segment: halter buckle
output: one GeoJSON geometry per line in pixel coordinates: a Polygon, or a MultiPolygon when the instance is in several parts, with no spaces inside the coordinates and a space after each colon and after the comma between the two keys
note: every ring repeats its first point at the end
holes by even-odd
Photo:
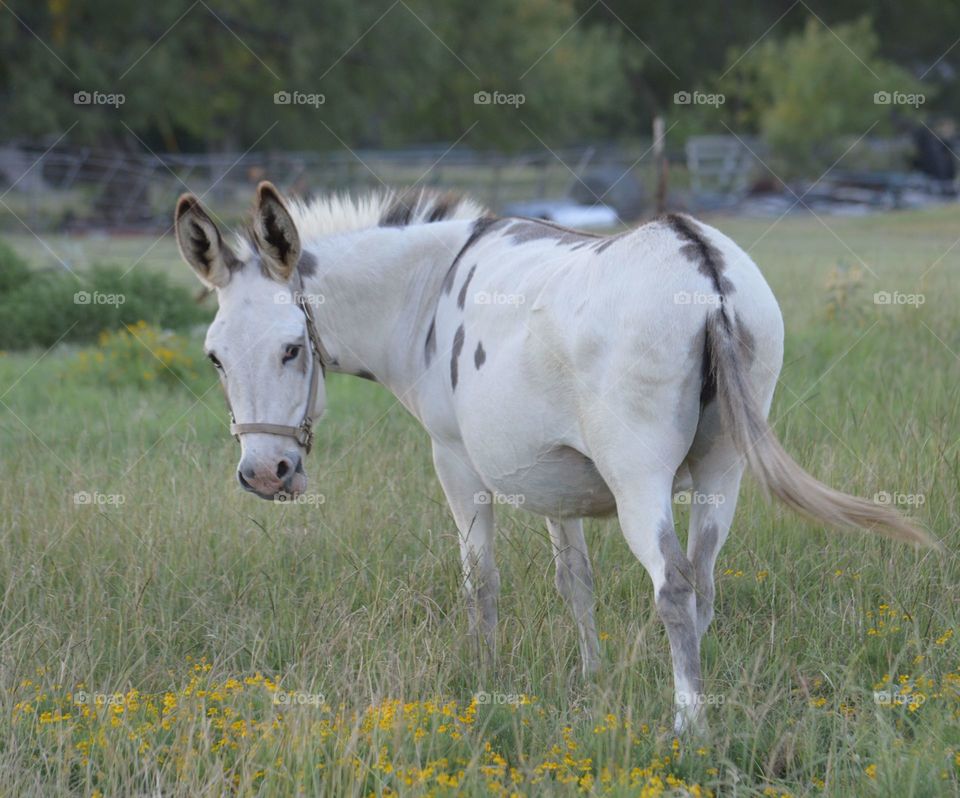
{"type": "Polygon", "coordinates": [[[312,421],[308,419],[304,419],[296,429],[295,440],[304,448],[306,453],[309,454],[312,447],[313,440],[312,421]]]}

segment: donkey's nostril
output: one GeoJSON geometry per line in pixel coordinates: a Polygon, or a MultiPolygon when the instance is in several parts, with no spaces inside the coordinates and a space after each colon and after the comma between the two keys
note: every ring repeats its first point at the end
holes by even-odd
{"type": "Polygon", "coordinates": [[[277,467],[276,474],[279,479],[284,479],[291,470],[291,466],[289,461],[285,458],[280,461],[277,467]]]}

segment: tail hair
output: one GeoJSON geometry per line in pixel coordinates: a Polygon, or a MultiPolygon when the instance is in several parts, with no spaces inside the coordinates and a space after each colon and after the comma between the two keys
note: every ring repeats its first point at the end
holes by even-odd
{"type": "Polygon", "coordinates": [[[708,316],[706,349],[720,407],[722,424],[762,487],[792,509],[814,520],[833,527],[862,529],[877,532],[898,540],[938,549],[943,549],[928,533],[892,508],[835,490],[807,473],[783,448],[758,405],[749,381],[740,346],[725,310],[721,308],[708,316]]]}

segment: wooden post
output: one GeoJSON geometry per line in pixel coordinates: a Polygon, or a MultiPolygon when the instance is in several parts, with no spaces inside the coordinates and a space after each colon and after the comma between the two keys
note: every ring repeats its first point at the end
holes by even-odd
{"type": "Polygon", "coordinates": [[[656,209],[658,215],[666,212],[667,208],[668,180],[668,164],[665,152],[665,125],[663,117],[658,114],[653,118],[653,140],[654,168],[656,179],[656,209]]]}

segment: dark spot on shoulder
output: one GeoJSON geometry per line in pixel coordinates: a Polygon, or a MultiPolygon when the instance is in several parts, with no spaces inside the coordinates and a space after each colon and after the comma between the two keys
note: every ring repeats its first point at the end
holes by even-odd
{"type": "Polygon", "coordinates": [[[462,323],[455,332],[451,354],[451,365],[450,363],[452,389],[456,389],[458,378],[458,360],[464,345],[465,335],[465,329],[462,323]]]}
{"type": "Polygon", "coordinates": [[[359,378],[375,382],[378,382],[374,374],[368,370],[362,369],[354,372],[353,376],[359,377],[359,378]]]}
{"type": "Polygon", "coordinates": [[[483,347],[482,342],[478,342],[478,344],[474,354],[474,360],[476,369],[479,370],[484,363],[486,359],[486,354],[483,347]]]}
{"type": "Polygon", "coordinates": [[[469,271],[458,296],[457,304],[460,309],[464,309],[468,287],[477,268],[477,264],[475,264],[469,271]]]}

